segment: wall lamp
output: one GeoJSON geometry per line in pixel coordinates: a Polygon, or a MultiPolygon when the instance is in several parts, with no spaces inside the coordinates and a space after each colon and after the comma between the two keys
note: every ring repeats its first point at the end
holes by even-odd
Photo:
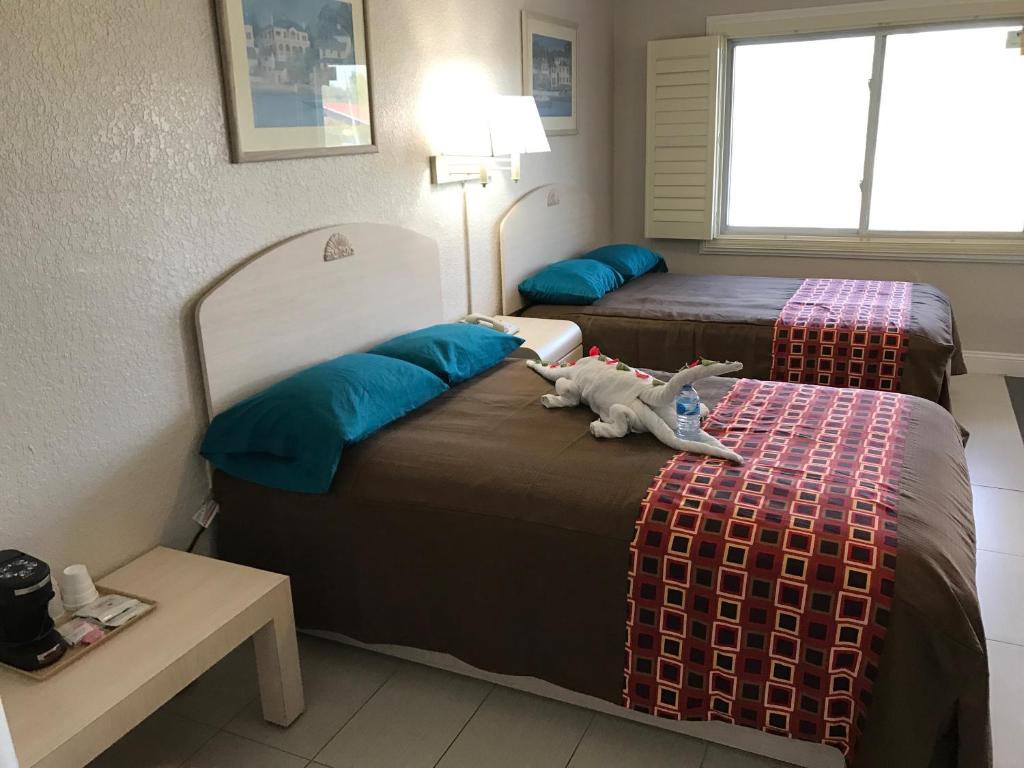
{"type": "Polygon", "coordinates": [[[486,107],[486,114],[473,126],[458,126],[444,143],[443,150],[430,158],[432,184],[478,182],[486,186],[496,172],[508,171],[514,183],[521,179],[521,154],[550,152],[550,146],[533,96],[494,96],[486,107]]]}

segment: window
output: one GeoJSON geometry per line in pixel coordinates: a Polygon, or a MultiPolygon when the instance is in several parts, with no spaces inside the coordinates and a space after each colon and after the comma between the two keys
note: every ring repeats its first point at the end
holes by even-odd
{"type": "Polygon", "coordinates": [[[735,41],[731,48],[728,133],[726,146],[723,231],[838,235],[967,233],[1004,236],[1024,234],[1024,56],[1006,41],[1021,25],[1002,22],[985,26],[925,27],[769,41],[735,41]]]}
{"type": "Polygon", "coordinates": [[[861,201],[859,184],[864,171],[864,150],[870,99],[867,85],[871,78],[874,44],[872,36],[779,43],[737,45],[733,52],[732,107],[727,227],[858,229],[861,201]]]}

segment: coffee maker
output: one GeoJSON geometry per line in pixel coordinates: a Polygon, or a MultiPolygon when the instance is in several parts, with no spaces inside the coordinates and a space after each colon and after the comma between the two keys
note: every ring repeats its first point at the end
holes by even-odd
{"type": "Polygon", "coordinates": [[[67,647],[48,613],[48,605],[54,594],[49,566],[36,558],[16,550],[1,550],[0,555],[0,662],[28,671],[34,671],[50,665],[62,657],[67,647]]]}

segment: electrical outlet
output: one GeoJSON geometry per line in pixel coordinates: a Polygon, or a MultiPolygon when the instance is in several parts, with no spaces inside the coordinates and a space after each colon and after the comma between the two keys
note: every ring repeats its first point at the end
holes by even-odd
{"type": "Polygon", "coordinates": [[[1007,36],[1006,48],[1012,49],[1021,48],[1024,52],[1024,43],[1022,43],[1022,33],[1021,29],[1016,31],[1010,31],[1007,36]]]}
{"type": "Polygon", "coordinates": [[[203,528],[208,528],[218,513],[219,511],[219,505],[211,497],[203,503],[193,516],[193,520],[203,528]]]}

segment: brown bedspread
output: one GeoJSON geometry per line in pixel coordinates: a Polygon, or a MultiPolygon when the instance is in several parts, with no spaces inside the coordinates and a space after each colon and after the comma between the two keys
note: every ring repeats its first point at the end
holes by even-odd
{"type": "MultiPolygon", "coordinates": [[[[581,326],[584,348],[595,345],[614,356],[648,368],[670,371],[699,356],[744,362],[744,377],[766,380],[771,379],[773,327],[783,307],[802,283],[802,279],[716,275],[694,276],[675,273],[650,274],[630,282],[590,306],[535,305],[522,312],[525,316],[571,320],[581,326]]],[[[949,410],[948,369],[954,376],[966,372],[958,335],[949,301],[942,292],[929,284],[914,283],[910,329],[910,355],[902,376],[902,392],[938,402],[949,410]]]]}
{"type": "MultiPolygon", "coordinates": [[[[617,703],[622,698],[628,551],[641,500],[653,477],[673,452],[645,434],[600,442],[587,432],[593,415],[583,409],[545,410],[538,400],[551,386],[519,361],[510,361],[448,393],[347,452],[329,494],[303,495],[267,489],[217,473],[213,488],[222,508],[217,539],[221,557],[291,575],[298,626],[339,632],[367,642],[398,644],[449,653],[484,670],[536,677],[617,703]]],[[[956,427],[948,413],[932,403],[914,399],[901,492],[900,554],[893,614],[873,705],[861,747],[860,766],[928,766],[935,745],[944,739],[943,764],[989,766],[987,660],[975,586],[975,545],[969,481],[956,427]]],[[[697,386],[712,406],[733,384],[721,378],[697,386]]]]}

